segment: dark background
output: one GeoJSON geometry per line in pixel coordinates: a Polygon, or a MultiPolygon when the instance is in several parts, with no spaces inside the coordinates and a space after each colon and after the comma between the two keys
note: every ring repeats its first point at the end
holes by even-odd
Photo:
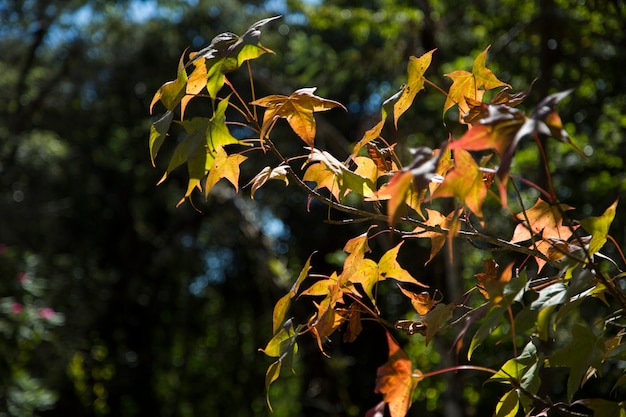
{"type": "MultiPolygon", "coordinates": [[[[574,217],[598,215],[625,191],[626,65],[625,2],[596,0],[364,1],[356,8],[351,1],[138,1],[1,1],[0,13],[0,416],[238,416],[267,415],[263,377],[270,360],[257,350],[270,339],[272,306],[287,290],[314,249],[314,270],[328,273],[335,267],[332,255],[366,226],[336,226],[324,223],[328,211],[316,206],[307,213],[305,195],[279,184],[268,184],[250,202],[247,188],[238,195],[220,184],[207,202],[196,196],[194,205],[174,206],[184,191],[184,171],[157,187],[166,159],[152,169],[147,148],[150,98],[162,83],[175,77],[177,61],[184,49],[199,50],[221,31],[241,33],[254,21],[281,13],[285,17],[265,27],[262,42],[275,52],[253,62],[258,93],[289,93],[297,88],[318,86],[317,95],[344,103],[351,112],[328,112],[318,119],[318,144],[342,158],[379,116],[379,105],[405,81],[407,58],[438,48],[427,76],[441,85],[450,85],[440,74],[471,67],[473,58],[490,43],[489,68],[520,92],[538,78],[527,101],[530,107],[549,93],[574,88],[574,93],[559,108],[567,130],[589,158],[583,159],[562,143],[548,143],[558,197],[576,208],[574,217]]],[[[386,360],[386,348],[380,327],[367,325],[359,342],[347,346],[338,339],[329,346],[330,360],[320,355],[312,339],[302,343],[294,377],[286,373],[271,389],[275,416],[360,416],[381,399],[373,393],[376,368],[386,360]]],[[[482,379],[468,376],[462,382],[442,379],[425,382],[429,388],[412,410],[412,415],[453,416],[490,414],[494,404],[489,393],[498,387],[482,386],[482,379]]],[[[448,136],[440,114],[443,101],[431,88],[402,119],[398,131],[385,133],[403,146],[436,145],[448,136]]],[[[445,349],[412,342],[416,367],[449,360],[445,349]]],[[[520,150],[512,169],[542,182],[536,150],[520,150]]],[[[626,219],[619,210],[611,232],[623,246],[626,219]]],[[[424,281],[443,281],[443,265],[436,261],[424,281]]],[[[414,245],[420,258],[427,258],[428,249],[414,245]]],[[[394,310],[400,317],[409,306],[399,305],[394,310]]],[[[242,176],[255,175],[253,165],[242,176]]]]}

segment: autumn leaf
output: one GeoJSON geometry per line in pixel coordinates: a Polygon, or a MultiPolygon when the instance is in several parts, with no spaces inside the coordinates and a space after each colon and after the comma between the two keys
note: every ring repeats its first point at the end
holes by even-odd
{"type": "Polygon", "coordinates": [[[352,171],[328,152],[313,148],[305,162],[313,164],[308,168],[303,177],[303,181],[312,181],[316,182],[318,188],[327,188],[339,202],[346,194],[351,191],[366,197],[370,197],[374,195],[374,184],[372,179],[363,176],[356,172],[352,171]]]}
{"type": "Polygon", "coordinates": [[[417,93],[423,89],[424,81],[423,75],[429,66],[432,60],[432,55],[435,50],[434,49],[417,58],[414,56],[410,56],[407,70],[408,74],[408,80],[403,89],[402,88],[402,93],[398,100],[394,105],[394,124],[397,129],[397,122],[400,117],[411,105],[417,93]]]}
{"type": "Polygon", "coordinates": [[[522,221],[516,227],[512,238],[509,242],[514,243],[525,241],[536,235],[541,234],[545,237],[554,237],[566,240],[571,236],[572,232],[571,228],[563,225],[563,216],[561,214],[574,208],[566,204],[552,205],[539,198],[531,208],[516,214],[516,218],[522,221]]]}
{"type": "Polygon", "coordinates": [[[442,184],[438,187],[432,198],[443,197],[456,197],[462,202],[477,216],[482,219],[482,205],[487,194],[487,188],[483,180],[483,175],[470,153],[462,149],[456,149],[454,152],[454,167],[445,177],[442,184]]]}
{"type": "Polygon", "coordinates": [[[237,154],[228,155],[223,147],[219,147],[216,152],[215,158],[207,176],[204,193],[206,197],[213,187],[220,179],[225,178],[232,184],[238,193],[239,187],[240,164],[244,162],[247,158],[243,155],[237,154]]]}
{"type": "Polygon", "coordinates": [[[296,91],[289,96],[279,95],[271,95],[254,101],[250,104],[266,108],[260,135],[262,141],[266,136],[270,129],[278,118],[285,118],[293,130],[309,147],[313,148],[316,130],[316,123],[313,114],[315,112],[326,111],[338,107],[348,111],[341,103],[319,97],[313,94],[317,88],[303,88],[296,91]]]}
{"type": "Polygon", "coordinates": [[[412,399],[412,393],[420,379],[413,377],[412,364],[406,353],[402,350],[394,340],[391,335],[387,332],[387,338],[389,349],[389,354],[388,361],[377,369],[377,374],[375,392],[383,394],[383,400],[388,406],[391,417],[404,417],[407,413],[411,405],[412,399]]]}
{"type": "Polygon", "coordinates": [[[474,274],[478,282],[477,286],[483,296],[494,304],[501,303],[505,287],[511,279],[513,275],[513,263],[509,264],[497,277],[498,266],[494,259],[484,259],[483,262],[484,268],[484,272],[474,274]]]}
{"type": "Polygon", "coordinates": [[[439,300],[434,300],[426,290],[418,294],[408,290],[399,285],[398,286],[402,293],[410,300],[413,307],[418,314],[423,317],[437,304],[439,303],[439,300]]]}
{"type": "Polygon", "coordinates": [[[471,73],[463,70],[458,70],[444,75],[452,79],[453,83],[450,87],[443,111],[444,114],[457,103],[460,115],[467,113],[470,109],[465,98],[469,98],[480,101],[484,91],[502,86],[511,86],[499,80],[485,65],[487,53],[490,47],[488,46],[484,51],[475,58],[471,73]]]}
{"type": "Polygon", "coordinates": [[[441,153],[434,153],[432,149],[425,147],[421,147],[413,150],[414,159],[409,165],[401,170],[396,172],[389,182],[379,189],[376,193],[377,200],[388,200],[387,207],[388,223],[393,226],[398,223],[401,217],[406,214],[407,206],[407,202],[411,202],[410,206],[415,210],[419,212],[421,200],[422,202],[426,189],[432,181],[439,181],[441,177],[437,172],[441,153]]]}
{"type": "Polygon", "coordinates": [[[450,233],[450,228],[454,226],[456,217],[455,212],[451,212],[448,216],[444,216],[438,211],[426,208],[427,218],[425,225],[442,228],[442,232],[429,231],[419,226],[414,229],[412,234],[406,236],[412,238],[427,238],[431,239],[431,249],[429,259],[425,262],[428,263],[437,255],[444,245],[450,233]]]}
{"type": "Polygon", "coordinates": [[[287,186],[289,182],[287,175],[290,169],[288,165],[280,165],[274,168],[266,167],[253,178],[247,185],[251,185],[251,197],[253,200],[255,192],[269,180],[283,180],[287,186]]]}
{"type": "Polygon", "coordinates": [[[383,106],[381,109],[381,119],[377,123],[377,124],[367,131],[366,131],[361,140],[355,144],[353,149],[352,156],[354,158],[356,157],[363,146],[374,141],[379,138],[385,123],[387,116],[387,112],[383,106]]]}
{"type": "Polygon", "coordinates": [[[404,242],[401,242],[393,248],[387,251],[381,258],[378,264],[378,270],[380,281],[390,278],[400,282],[415,284],[425,287],[428,285],[423,284],[415,279],[410,273],[399,265],[397,258],[400,248],[404,242]]]}

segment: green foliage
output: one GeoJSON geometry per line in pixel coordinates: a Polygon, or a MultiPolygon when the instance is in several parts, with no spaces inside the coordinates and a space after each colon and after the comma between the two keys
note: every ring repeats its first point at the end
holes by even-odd
{"type": "MultiPolygon", "coordinates": [[[[215,141],[203,128],[184,118],[186,102],[204,98],[199,88],[182,96],[177,83],[188,79],[184,70],[204,53],[191,53],[186,65],[181,57],[177,79],[164,84],[151,101],[153,106],[160,101],[168,112],[177,111],[187,135],[176,147],[163,180],[178,166],[187,163],[190,174],[189,186],[182,201],[190,198],[194,187],[209,193],[219,178],[226,178],[238,192],[241,172],[229,164],[195,163],[221,153],[221,159],[237,158],[237,167],[256,158],[275,157],[275,165],[264,168],[250,182],[253,196],[270,178],[296,184],[311,199],[326,205],[329,211],[343,214],[345,222],[361,222],[369,225],[366,231],[346,242],[342,267],[330,273],[314,273],[310,257],[290,290],[274,305],[273,336],[262,351],[275,360],[266,371],[265,386],[268,393],[281,374],[284,363],[291,363],[299,351],[298,342],[306,334],[313,336],[321,353],[326,355],[330,339],[340,331],[346,344],[358,340],[365,321],[374,321],[384,328],[388,347],[388,361],[377,369],[375,389],[393,417],[405,417],[420,383],[439,374],[467,370],[489,372],[492,380],[510,386],[493,407],[495,416],[514,416],[522,409],[526,415],[543,415],[551,411],[575,415],[575,404],[586,404],[592,409],[605,406],[592,399],[573,400],[591,377],[608,378],[618,391],[624,383],[623,373],[603,375],[603,369],[620,362],[619,353],[623,350],[623,313],[626,303],[622,272],[623,256],[614,260],[600,252],[608,241],[615,242],[609,233],[617,208],[617,200],[599,217],[573,218],[567,213],[574,208],[559,201],[545,147],[555,138],[583,155],[567,134],[556,108],[572,91],[549,94],[526,112],[523,108],[533,86],[516,94],[486,66],[488,46],[474,59],[472,70],[456,69],[446,74],[453,82],[446,88],[425,77],[435,51],[409,58],[408,81],[383,104],[382,119],[359,139],[345,163],[319,145],[314,114],[342,106],[339,102],[314,95],[315,88],[299,89],[290,96],[271,95],[246,101],[224,73],[224,82],[215,88],[211,75],[214,65],[223,73],[220,62],[205,59],[206,74],[194,81],[206,87],[211,101],[220,100],[217,111],[222,129],[241,125],[253,133],[244,140],[215,141]],[[484,260],[484,270],[464,279],[468,291],[448,300],[444,288],[428,287],[400,264],[400,255],[406,238],[431,239],[430,262],[447,242],[450,258],[456,246],[467,240],[475,250],[495,253],[484,260]],[[444,96],[443,115],[453,107],[459,118],[438,149],[415,148],[409,161],[382,133],[386,120],[385,105],[394,104],[393,123],[395,128],[425,84],[444,96]],[[414,370],[412,362],[392,335],[391,331],[422,336],[426,345],[444,339],[459,353],[466,349],[469,364],[433,370],[434,363],[420,365],[429,371],[414,370]],[[533,140],[548,178],[541,186],[513,169],[518,146],[533,140]],[[380,295],[391,278],[398,283],[400,293],[414,308],[418,319],[388,320],[380,295]],[[539,394],[542,387],[541,373],[547,367],[567,369],[567,393],[562,402],[555,403],[539,394]],[[276,133],[279,119],[285,119],[297,137],[307,145],[302,153],[287,157],[282,147],[292,139],[276,133]],[[570,317],[601,302],[603,311],[579,324],[570,317]],[[388,234],[390,241],[400,241],[386,251],[371,248],[377,234],[388,234]],[[484,344],[498,342],[496,359],[483,356],[481,350],[484,344]],[[501,213],[513,234],[489,227],[501,213]],[[290,316],[301,303],[311,311],[303,319],[290,316]],[[531,207],[521,195],[530,189],[540,196],[531,207]],[[495,259],[508,257],[521,259],[500,267],[495,259]],[[424,286],[430,290],[419,295],[407,288],[424,286]],[[443,213],[439,207],[446,202],[455,209],[443,213]],[[516,351],[521,339],[525,346],[520,355],[516,351]],[[240,100],[236,105],[228,99],[234,95],[240,100]],[[246,119],[231,118],[229,110],[246,119]],[[183,144],[195,139],[193,149],[183,144]],[[486,91],[501,88],[488,96],[486,91]],[[437,299],[433,290],[444,295],[437,299]],[[375,142],[386,144],[381,150],[375,142]],[[464,340],[472,340],[465,349],[464,340]]],[[[164,131],[161,120],[154,123],[150,143],[150,155],[155,155],[164,131]]],[[[253,72],[248,66],[251,95],[256,97],[253,72]]],[[[258,29],[275,17],[255,23],[245,33],[258,29]]],[[[213,39],[241,39],[228,32],[213,39]]]]}

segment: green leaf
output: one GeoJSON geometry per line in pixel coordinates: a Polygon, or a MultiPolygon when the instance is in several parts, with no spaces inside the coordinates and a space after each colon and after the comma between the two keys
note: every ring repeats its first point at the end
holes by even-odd
{"type": "Polygon", "coordinates": [[[269,393],[269,389],[272,383],[278,379],[280,373],[281,365],[281,361],[278,360],[274,362],[269,366],[267,370],[265,379],[266,399],[267,404],[271,413],[273,410],[270,401],[269,393]]]}
{"type": "Polygon", "coordinates": [[[490,308],[477,331],[472,338],[468,352],[468,360],[471,360],[472,355],[475,350],[492,332],[499,324],[506,309],[506,306],[501,305],[497,305],[491,308],[490,308]]]}
{"type": "Polygon", "coordinates": [[[616,402],[598,398],[593,399],[583,399],[575,401],[574,404],[581,404],[590,409],[594,412],[594,416],[599,417],[609,416],[614,417],[626,417],[626,401],[616,402]]]}
{"type": "Polygon", "coordinates": [[[154,96],[150,106],[150,112],[152,112],[154,104],[160,100],[166,108],[168,110],[173,111],[184,96],[188,79],[185,67],[183,61],[184,53],[179,61],[177,76],[176,80],[170,81],[162,85],[154,96]]]}
{"type": "Polygon", "coordinates": [[[593,236],[589,244],[589,254],[592,255],[599,251],[603,247],[606,242],[610,226],[614,219],[618,201],[616,200],[600,217],[593,217],[581,220],[580,223],[585,230],[593,236]]]}
{"type": "Polygon", "coordinates": [[[498,402],[494,416],[497,417],[515,417],[519,408],[519,396],[518,391],[514,389],[509,391],[502,396],[498,402]]]}
{"type": "Polygon", "coordinates": [[[453,304],[448,305],[444,304],[437,304],[434,308],[427,313],[423,318],[423,320],[427,325],[425,339],[427,345],[432,338],[452,316],[452,312],[456,306],[453,304]]]}
{"type": "Polygon", "coordinates": [[[211,118],[197,117],[186,121],[180,122],[187,133],[187,137],[177,146],[170,160],[168,167],[159,184],[163,182],[174,169],[187,162],[189,177],[188,186],[184,197],[178,204],[182,203],[191,193],[195,188],[199,188],[201,179],[207,174],[215,159],[217,149],[229,144],[235,144],[239,142],[236,138],[231,135],[225,122],[225,111],[228,105],[228,100],[224,99],[219,104],[215,112],[211,118]]]}
{"type": "Polygon", "coordinates": [[[551,366],[562,366],[570,368],[570,373],[568,378],[567,391],[568,400],[571,401],[575,393],[581,385],[583,378],[590,368],[600,369],[605,350],[604,341],[601,337],[596,336],[591,329],[582,324],[575,324],[572,329],[572,336],[570,342],[551,356],[549,360],[551,366]]]}
{"type": "Polygon", "coordinates": [[[313,255],[311,255],[307,260],[298,277],[289,292],[280,299],[276,304],[273,311],[273,333],[277,332],[284,320],[286,313],[290,306],[291,301],[296,295],[303,280],[308,276],[308,272],[310,269],[310,263],[313,255]]]}
{"type": "Polygon", "coordinates": [[[169,130],[174,115],[172,111],[168,110],[160,119],[153,123],[150,129],[149,147],[151,160],[153,167],[155,166],[155,160],[156,156],[162,145],[169,130]]]}

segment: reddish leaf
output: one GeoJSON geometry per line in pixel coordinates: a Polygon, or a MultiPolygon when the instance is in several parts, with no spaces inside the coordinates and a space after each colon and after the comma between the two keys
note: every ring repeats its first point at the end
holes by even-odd
{"type": "Polygon", "coordinates": [[[277,95],[268,96],[254,101],[251,104],[267,108],[264,115],[263,123],[260,135],[262,141],[268,133],[269,130],[278,118],[285,118],[295,132],[309,147],[313,148],[316,130],[316,125],[313,113],[333,109],[331,108],[339,107],[346,110],[344,106],[338,102],[322,98],[314,95],[315,88],[304,88],[296,91],[289,96],[277,95]]]}
{"type": "Polygon", "coordinates": [[[471,155],[466,151],[462,149],[456,149],[454,152],[454,169],[446,175],[443,182],[435,192],[432,198],[439,197],[456,197],[460,200],[478,217],[482,219],[482,205],[487,193],[487,189],[483,179],[482,173],[471,155]]]}
{"type": "Polygon", "coordinates": [[[552,237],[566,240],[571,236],[572,232],[570,228],[562,225],[563,218],[561,213],[573,209],[573,207],[563,204],[556,206],[548,203],[541,199],[538,199],[533,207],[523,212],[516,214],[517,219],[521,221],[517,226],[510,242],[515,243],[527,240],[533,236],[541,233],[546,237],[552,237]],[[528,223],[525,219],[528,218],[528,223]]]}
{"type": "Polygon", "coordinates": [[[418,379],[413,377],[412,364],[406,353],[400,348],[387,331],[387,337],[389,349],[389,357],[387,362],[378,368],[377,375],[375,392],[383,394],[383,400],[388,406],[391,417],[404,417],[411,405],[412,393],[418,383],[418,379]]]}

